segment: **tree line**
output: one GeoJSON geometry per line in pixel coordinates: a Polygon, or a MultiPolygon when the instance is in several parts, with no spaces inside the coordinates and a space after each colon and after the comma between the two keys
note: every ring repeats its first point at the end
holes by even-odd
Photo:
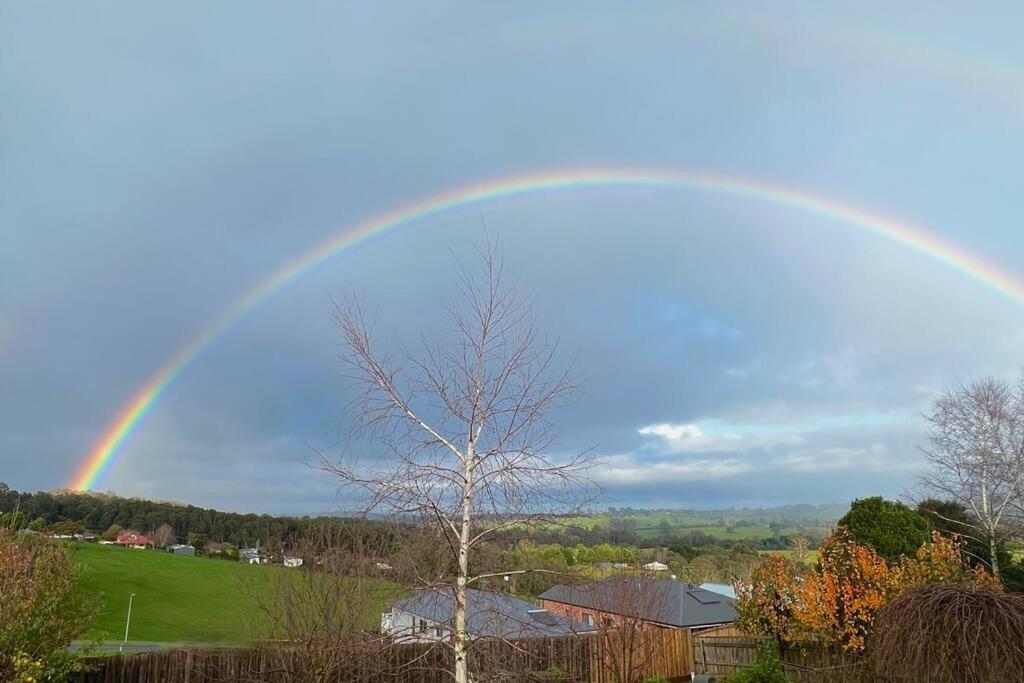
{"type": "MultiPolygon", "coordinates": [[[[114,526],[146,533],[169,524],[177,540],[186,541],[197,538],[243,546],[252,545],[258,542],[261,546],[280,547],[306,535],[317,518],[234,513],[188,505],[103,494],[71,492],[19,492],[0,481],[0,513],[19,516],[26,524],[34,524],[49,528],[62,523],[76,523],[86,530],[102,532],[114,526]]],[[[344,518],[333,518],[339,523],[356,524],[374,527],[374,523],[344,518]]]]}

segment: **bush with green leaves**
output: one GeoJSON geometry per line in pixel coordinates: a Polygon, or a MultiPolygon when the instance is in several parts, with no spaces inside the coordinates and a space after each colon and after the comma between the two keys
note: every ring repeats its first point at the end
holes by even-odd
{"type": "Polygon", "coordinates": [[[784,672],[777,652],[773,647],[765,646],[760,649],[757,660],[753,664],[740,670],[728,677],[729,683],[790,683],[784,672]]]}
{"type": "Polygon", "coordinates": [[[874,550],[888,562],[896,562],[903,556],[913,556],[916,551],[930,539],[930,522],[924,517],[901,503],[886,500],[880,497],[872,497],[853,501],[849,512],[837,523],[848,530],[855,541],[874,550]]]}
{"type": "Polygon", "coordinates": [[[79,592],[78,576],[63,547],[47,539],[0,530],[0,650],[0,680],[34,680],[63,681],[78,668],[78,661],[67,649],[69,644],[88,630],[95,615],[93,603],[79,592]]]}

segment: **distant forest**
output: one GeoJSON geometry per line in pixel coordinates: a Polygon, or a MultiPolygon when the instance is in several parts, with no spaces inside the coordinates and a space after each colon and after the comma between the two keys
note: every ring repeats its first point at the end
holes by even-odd
{"type": "MultiPolygon", "coordinates": [[[[625,507],[616,508],[545,530],[534,529],[528,534],[512,532],[498,535],[491,542],[509,549],[525,537],[539,543],[554,543],[564,546],[608,544],[643,547],[730,547],[740,541],[755,549],[788,548],[784,534],[796,533],[796,528],[811,539],[813,548],[829,525],[848,509],[847,505],[789,505],[776,508],[755,508],[712,510],[641,510],[625,507]],[[744,535],[744,525],[764,525],[764,529],[752,529],[744,535]]],[[[48,529],[61,522],[75,522],[91,532],[101,533],[113,525],[147,534],[165,524],[170,525],[177,539],[184,542],[199,538],[205,541],[225,542],[240,546],[260,545],[271,548],[279,548],[305,536],[316,521],[329,519],[341,524],[363,526],[362,533],[387,533],[385,523],[338,517],[290,516],[233,513],[170,502],[162,502],[104,494],[67,491],[30,493],[15,491],[0,481],[0,513],[20,511],[26,524],[40,518],[48,529]]]]}
{"type": "Polygon", "coordinates": [[[79,522],[89,531],[101,532],[113,525],[146,533],[169,523],[178,539],[184,540],[199,536],[214,541],[231,543],[240,546],[252,545],[258,542],[264,545],[277,546],[304,535],[314,520],[310,517],[294,517],[233,513],[174,503],[122,497],[109,494],[69,492],[19,492],[0,481],[0,512],[21,511],[27,523],[41,517],[47,526],[62,522],[79,522]]]}

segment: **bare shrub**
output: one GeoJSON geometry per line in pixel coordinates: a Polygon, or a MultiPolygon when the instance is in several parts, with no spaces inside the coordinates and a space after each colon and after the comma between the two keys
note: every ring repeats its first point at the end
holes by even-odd
{"type": "Polygon", "coordinates": [[[881,611],[871,645],[873,665],[877,673],[897,679],[925,683],[978,683],[996,681],[1019,681],[1024,671],[1024,596],[989,588],[975,588],[953,585],[931,585],[910,591],[892,601],[881,611]]]}
{"type": "Polygon", "coordinates": [[[302,566],[277,570],[268,588],[251,587],[262,618],[253,628],[260,637],[271,637],[262,646],[277,651],[283,670],[278,672],[289,681],[336,681],[342,673],[350,680],[361,680],[353,671],[377,672],[378,667],[370,665],[386,645],[381,638],[369,631],[378,625],[382,606],[395,592],[395,584],[381,579],[377,562],[389,552],[394,540],[378,527],[334,520],[323,520],[312,525],[308,535],[289,545],[288,555],[303,558],[302,566]]]}

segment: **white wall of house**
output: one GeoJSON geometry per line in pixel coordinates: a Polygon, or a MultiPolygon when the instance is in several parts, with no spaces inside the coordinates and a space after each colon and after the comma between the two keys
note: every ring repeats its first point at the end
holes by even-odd
{"type": "Polygon", "coordinates": [[[419,616],[394,608],[391,612],[382,614],[381,627],[382,632],[392,636],[397,642],[436,642],[445,639],[448,635],[447,629],[442,628],[439,624],[419,616]]]}

